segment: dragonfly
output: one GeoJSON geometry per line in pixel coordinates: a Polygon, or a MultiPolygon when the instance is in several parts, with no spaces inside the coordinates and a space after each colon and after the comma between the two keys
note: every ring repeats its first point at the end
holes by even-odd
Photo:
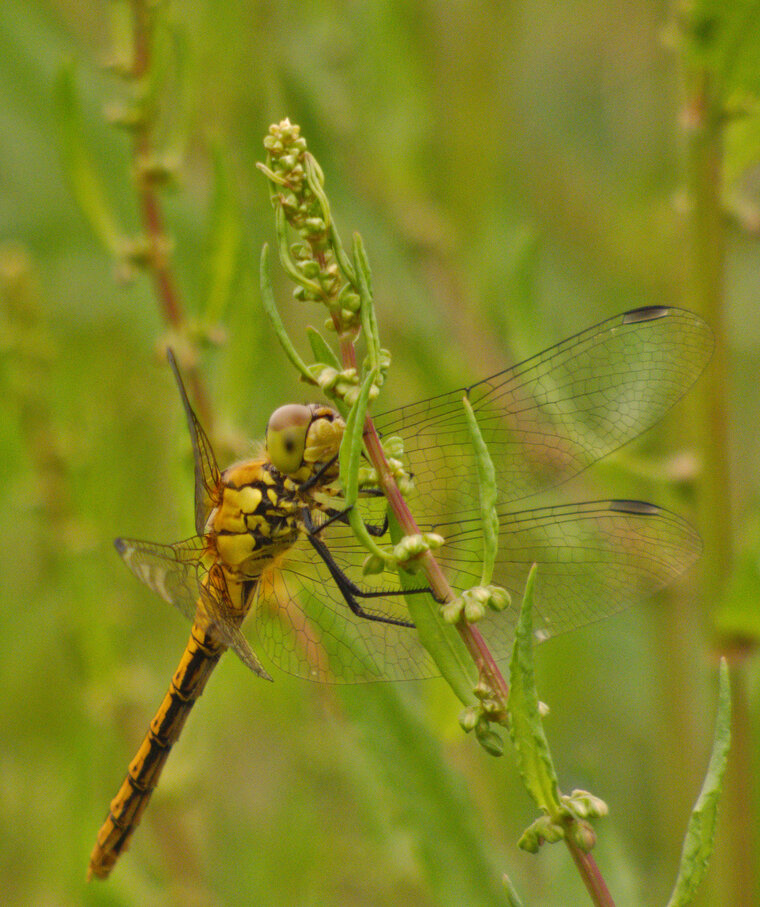
{"type": "MultiPolygon", "coordinates": [[[[686,520],[653,504],[632,500],[600,500],[520,509],[524,503],[578,475],[658,422],[695,382],[711,357],[714,341],[710,328],[697,315],[672,307],[646,307],[615,316],[476,384],[372,416],[381,438],[400,437],[414,492],[410,505],[421,528],[438,531],[446,540],[436,556],[457,591],[480,583],[482,539],[477,467],[461,398],[468,396],[498,475],[499,547],[492,580],[512,593],[508,610],[487,615],[478,625],[497,661],[509,658],[524,583],[532,564],[539,564],[534,591],[534,623],[537,642],[616,613],[665,586],[689,568],[701,553],[701,539],[686,520]]],[[[195,535],[171,545],[120,538],[114,544],[132,573],[192,622],[190,636],[172,681],[99,831],[90,860],[88,878],[106,878],[129,843],[191,709],[223,653],[230,648],[258,676],[271,679],[257,652],[286,672],[321,682],[424,679],[439,672],[418,639],[396,574],[389,570],[370,578],[361,573],[366,551],[356,538],[341,507],[337,455],[345,423],[333,408],[319,404],[282,406],[270,417],[264,444],[254,456],[220,471],[211,445],[191,405],[173,354],[168,353],[193,444],[195,483],[195,535]],[[255,653],[240,628],[249,614],[259,643],[255,653]]],[[[369,531],[388,541],[384,499],[370,488],[358,503],[369,531]]]]}

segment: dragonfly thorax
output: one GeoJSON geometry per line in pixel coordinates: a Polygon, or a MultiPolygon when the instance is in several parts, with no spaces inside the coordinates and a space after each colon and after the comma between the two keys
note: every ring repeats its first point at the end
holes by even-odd
{"type": "Polygon", "coordinates": [[[207,524],[206,539],[216,552],[225,568],[241,577],[256,578],[280,553],[292,545],[298,536],[300,511],[303,505],[299,501],[298,484],[281,473],[265,457],[234,464],[222,473],[220,487],[220,503],[212,509],[207,524]]]}

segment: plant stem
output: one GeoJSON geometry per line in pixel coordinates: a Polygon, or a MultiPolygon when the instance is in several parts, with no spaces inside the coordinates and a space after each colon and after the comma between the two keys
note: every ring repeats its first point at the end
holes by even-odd
{"type": "MultiPolygon", "coordinates": [[[[728,461],[727,354],[725,319],[725,214],[723,208],[723,141],[725,99],[719,77],[702,66],[685,65],[683,74],[685,93],[683,119],[687,143],[687,183],[690,211],[691,266],[687,286],[691,307],[702,313],[715,332],[716,346],[713,359],[699,390],[695,425],[704,460],[699,488],[700,525],[705,535],[705,557],[703,569],[704,601],[711,607],[722,600],[733,557],[733,531],[731,515],[731,486],[728,461]]],[[[751,747],[745,744],[751,734],[746,700],[746,656],[750,653],[745,640],[723,640],[717,642],[719,650],[730,655],[734,744],[729,770],[716,850],[714,890],[730,903],[754,903],[758,880],[754,849],[756,820],[751,747]]]]}
{"type": "Polygon", "coordinates": [[[597,907],[615,907],[614,902],[598,867],[592,855],[581,850],[567,835],[565,841],[567,846],[592,900],[597,907]]]}
{"type": "MultiPolygon", "coordinates": [[[[180,333],[186,325],[185,313],[169,258],[169,244],[155,181],[146,169],[153,155],[152,131],[153,116],[149,114],[141,119],[134,129],[132,154],[135,182],[144,230],[149,249],[148,266],[152,274],[157,299],[166,324],[175,332],[180,333]]],[[[152,61],[152,46],[154,14],[146,0],[132,0],[133,19],[132,78],[137,83],[148,78],[152,61]]],[[[212,414],[205,388],[199,376],[196,359],[194,354],[184,364],[185,381],[189,382],[197,413],[208,432],[212,431],[212,414]]]]}
{"type": "MultiPolygon", "coordinates": [[[[408,535],[418,534],[420,530],[405,500],[387,463],[379,437],[371,418],[367,417],[364,430],[364,441],[371,462],[377,472],[379,482],[391,509],[404,533],[408,535]]],[[[509,687],[477,626],[460,619],[456,627],[478,670],[478,674],[486,681],[500,704],[502,713],[506,715],[509,687]]],[[[594,904],[600,907],[614,907],[614,902],[596,862],[590,854],[583,852],[568,834],[564,839],[582,879],[594,904]]],[[[453,600],[455,596],[443,571],[432,553],[429,551],[420,556],[419,560],[436,601],[443,603],[453,600]]],[[[355,349],[351,343],[349,356],[344,352],[344,367],[355,367],[355,349]]]]}

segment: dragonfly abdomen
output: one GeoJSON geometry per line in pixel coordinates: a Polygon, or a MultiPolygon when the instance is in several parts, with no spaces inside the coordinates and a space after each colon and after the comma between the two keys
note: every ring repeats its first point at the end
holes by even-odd
{"type": "Polygon", "coordinates": [[[191,708],[201,694],[210,675],[226,647],[216,642],[201,626],[194,625],[182,658],[162,703],[158,710],[117,794],[111,802],[108,815],[98,834],[90,860],[88,877],[106,878],[121,853],[126,849],[155,788],[173,743],[178,739],[191,708]]]}

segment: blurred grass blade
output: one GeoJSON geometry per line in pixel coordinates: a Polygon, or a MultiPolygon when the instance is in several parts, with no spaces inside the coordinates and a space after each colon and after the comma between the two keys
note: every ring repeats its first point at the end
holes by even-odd
{"type": "Polygon", "coordinates": [[[499,520],[495,507],[497,499],[497,488],[494,467],[486,444],[480,431],[478,423],[468,397],[464,395],[463,404],[471,441],[476,457],[481,518],[483,535],[483,564],[481,586],[487,586],[491,581],[498,546],[499,520]]]}
{"type": "MultiPolygon", "coordinates": [[[[370,896],[368,903],[431,904],[446,907],[514,907],[515,903],[502,883],[493,839],[484,832],[477,805],[461,772],[455,768],[419,697],[419,691],[408,684],[343,685],[335,689],[350,717],[352,730],[348,745],[354,747],[350,762],[358,796],[378,821],[391,822],[383,841],[392,841],[393,854],[402,854],[403,865],[407,865],[407,848],[412,847],[414,875],[422,874],[425,888],[414,886],[406,897],[395,891],[395,897],[374,899],[370,896]]],[[[346,903],[346,897],[336,900],[325,899],[325,903],[346,903]]]]}
{"type": "Polygon", "coordinates": [[[695,893],[706,871],[714,846],[718,804],[730,746],[731,734],[731,704],[728,666],[724,657],[720,663],[718,705],[711,758],[703,785],[689,821],[682,851],[679,874],[667,907],[682,907],[692,902],[695,893]]]}
{"type": "MultiPolygon", "coordinates": [[[[475,706],[478,702],[473,691],[478,679],[476,669],[467,648],[453,625],[443,620],[440,606],[430,593],[405,596],[406,604],[420,640],[455,694],[465,706],[475,706]]],[[[424,578],[399,568],[398,573],[401,586],[405,589],[419,589],[424,583],[424,578]]],[[[403,537],[403,533],[393,513],[389,509],[388,516],[390,537],[395,546],[403,537]]]]}
{"type": "Polygon", "coordinates": [[[56,102],[60,111],[61,137],[60,145],[63,169],[70,184],[74,198],[99,239],[110,253],[115,257],[121,254],[123,232],[118,228],[116,218],[108,201],[103,184],[85,144],[82,117],[77,93],[74,66],[69,64],[61,69],[56,80],[55,91],[56,102]]]}
{"type": "Polygon", "coordinates": [[[209,243],[210,249],[208,264],[209,281],[204,314],[205,321],[209,324],[214,324],[222,320],[230,300],[234,281],[238,266],[242,237],[242,228],[239,209],[233,192],[229,175],[220,149],[216,145],[212,150],[214,173],[213,198],[209,243]]]}
{"type": "Polygon", "coordinates": [[[510,667],[510,690],[507,704],[510,736],[517,752],[518,768],[526,786],[539,808],[552,816],[558,815],[561,809],[557,779],[548,744],[543,729],[539,711],[539,702],[535,687],[533,664],[533,632],[532,623],[533,591],[536,569],[535,564],[528,575],[516,632],[510,667]]]}

